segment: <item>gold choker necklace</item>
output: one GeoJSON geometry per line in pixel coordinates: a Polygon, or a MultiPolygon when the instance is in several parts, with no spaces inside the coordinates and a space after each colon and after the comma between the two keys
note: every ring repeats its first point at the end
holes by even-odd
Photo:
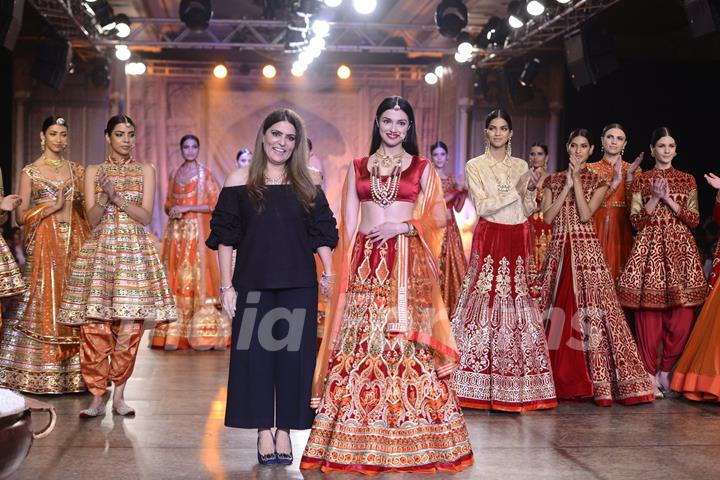
{"type": "Polygon", "coordinates": [[[54,168],[56,173],[59,172],[60,168],[64,165],[65,161],[65,159],[61,157],[57,159],[52,159],[48,158],[43,154],[41,158],[44,164],[45,164],[50,167],[54,168]]]}
{"type": "Polygon", "coordinates": [[[375,152],[376,161],[379,161],[381,168],[389,168],[393,166],[397,161],[402,159],[406,153],[404,149],[399,153],[394,155],[389,155],[385,154],[383,148],[383,154],[379,150],[375,152]]]}

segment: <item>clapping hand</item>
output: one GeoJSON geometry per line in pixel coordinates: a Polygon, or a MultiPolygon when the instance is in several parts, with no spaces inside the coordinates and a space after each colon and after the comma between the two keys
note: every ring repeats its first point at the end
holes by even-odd
{"type": "Polygon", "coordinates": [[[640,166],[644,158],[644,152],[641,152],[629,166],[626,172],[626,181],[631,182],[633,179],[635,173],[640,166]]]}
{"type": "Polygon", "coordinates": [[[104,172],[100,172],[98,179],[98,182],[102,190],[108,197],[110,199],[114,198],[115,192],[114,184],[112,181],[104,172]]]}

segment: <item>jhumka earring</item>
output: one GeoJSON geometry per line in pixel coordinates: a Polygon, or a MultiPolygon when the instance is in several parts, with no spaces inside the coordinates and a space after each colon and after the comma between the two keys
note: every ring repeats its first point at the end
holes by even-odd
{"type": "Polygon", "coordinates": [[[604,153],[604,146],[601,142],[601,153],[604,153]]]}
{"type": "Polygon", "coordinates": [[[508,157],[512,156],[512,148],[511,139],[509,139],[506,146],[506,152],[508,157]]]}
{"type": "Polygon", "coordinates": [[[624,147],[625,149],[624,145],[621,150],[621,156],[624,156],[624,147]]]}
{"type": "Polygon", "coordinates": [[[489,154],[489,139],[487,135],[485,137],[485,150],[484,152],[486,155],[489,154]]]}
{"type": "Polygon", "coordinates": [[[45,142],[44,138],[41,138],[40,143],[41,151],[45,152],[45,142]]]}

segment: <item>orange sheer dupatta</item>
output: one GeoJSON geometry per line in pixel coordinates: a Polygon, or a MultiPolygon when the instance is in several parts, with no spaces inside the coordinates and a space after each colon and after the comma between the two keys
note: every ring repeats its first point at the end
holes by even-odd
{"type": "MultiPolygon", "coordinates": [[[[426,184],[416,200],[412,217],[410,221],[419,233],[417,237],[397,236],[397,252],[393,273],[392,292],[386,297],[395,305],[386,305],[389,315],[387,322],[387,333],[403,335],[410,340],[430,347],[435,352],[437,373],[440,378],[450,375],[456,367],[459,357],[438,281],[437,259],[440,254],[446,219],[446,210],[440,178],[432,168],[426,168],[427,176],[426,184]]],[[[351,299],[352,292],[348,292],[349,283],[355,272],[351,271],[353,246],[356,234],[348,235],[342,216],[345,212],[348,184],[346,176],[342,192],[341,218],[338,227],[340,240],[333,254],[333,269],[338,279],[332,290],[327,310],[325,333],[318,353],[313,381],[312,397],[321,397],[325,387],[326,375],[333,355],[340,347],[340,342],[350,315],[346,310],[346,305],[351,299]]]]}

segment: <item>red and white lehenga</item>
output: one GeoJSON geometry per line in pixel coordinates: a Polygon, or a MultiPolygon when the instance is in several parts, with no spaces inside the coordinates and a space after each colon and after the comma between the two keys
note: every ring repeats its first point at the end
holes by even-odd
{"type": "Polygon", "coordinates": [[[442,179],[443,194],[446,200],[447,220],[442,245],[439,264],[440,272],[440,284],[444,302],[451,316],[461,291],[463,279],[467,271],[467,261],[465,257],[461,235],[453,211],[460,211],[467,196],[467,190],[461,188],[452,176],[442,179]]]}
{"type": "MultiPolygon", "coordinates": [[[[541,309],[549,315],[548,340],[558,398],[592,398],[599,406],[610,406],[614,401],[627,405],[654,401],[654,386],[643,366],[615,290],[615,285],[591,221],[581,222],[573,190],[571,190],[554,220],[551,244],[547,254],[542,286],[541,309]]],[[[585,167],[580,173],[585,199],[589,202],[595,190],[607,185],[606,181],[585,167]]],[[[544,183],[545,195],[550,195],[553,200],[560,194],[566,181],[566,171],[549,176],[544,183]]]]}
{"type": "MultiPolygon", "coordinates": [[[[681,356],[675,367],[672,378],[671,389],[682,392],[685,397],[691,400],[720,402],[720,284],[715,283],[720,267],[720,242],[718,242],[713,261],[713,271],[711,275],[711,283],[713,287],[698,317],[689,339],[681,356]]],[[[720,224],[720,194],[716,199],[713,215],[716,223],[720,224]]]]}
{"type": "Polygon", "coordinates": [[[655,375],[659,368],[660,372],[670,372],[682,353],[691,331],[696,306],[703,305],[707,294],[707,286],[697,245],[690,229],[697,227],[699,220],[696,182],[693,176],[670,167],[665,169],[656,168],[635,177],[632,187],[631,220],[638,233],[632,249],[618,282],[618,294],[623,307],[636,310],[635,323],[641,357],[648,372],[655,375]],[[667,182],[670,196],[680,207],[676,215],[662,199],[658,202],[652,214],[648,214],[645,207],[651,196],[650,185],[654,179],[663,179],[667,182]],[[662,341],[663,347],[660,364],[658,365],[658,345],[662,341]]]}
{"type": "Polygon", "coordinates": [[[461,359],[460,366],[453,376],[461,407],[521,412],[555,407],[557,402],[541,312],[530,295],[529,280],[532,246],[527,218],[536,208],[535,192],[525,190],[522,198],[515,186],[528,171],[526,161],[508,156],[500,162],[485,154],[466,163],[466,177],[476,210],[480,218],[474,232],[470,264],[452,324],[461,359]]]}
{"type": "MultiPolygon", "coordinates": [[[[446,214],[439,177],[427,160],[414,156],[411,165],[401,174],[396,201],[415,203],[412,223],[419,234],[414,237],[400,235],[380,246],[358,231],[350,242],[344,224],[339,226],[341,238],[333,257],[338,282],[331,296],[326,327],[315,370],[313,397],[322,397],[301,463],[301,468],[358,473],[460,471],[473,463],[473,456],[464,419],[449,377],[458,358],[437,278],[435,259],[439,253],[446,214]],[[426,188],[421,188],[421,177],[427,169],[426,188]]],[[[368,157],[353,160],[356,183],[343,188],[356,188],[361,202],[371,201],[368,157]]]]}

